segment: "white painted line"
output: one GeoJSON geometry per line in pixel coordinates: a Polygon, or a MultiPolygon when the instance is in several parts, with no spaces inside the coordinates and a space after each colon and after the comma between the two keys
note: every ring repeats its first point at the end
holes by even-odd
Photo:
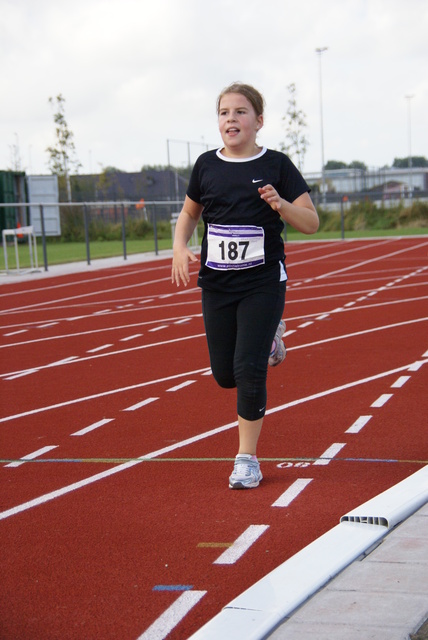
{"type": "Polygon", "coordinates": [[[139,333],[121,339],[120,341],[123,342],[129,341],[137,338],[142,336],[144,334],[139,333]]]}
{"type": "Polygon", "coordinates": [[[110,422],[114,420],[113,418],[111,419],[107,419],[107,418],[101,420],[86,427],[78,431],[71,434],[69,435],[74,436],[81,436],[86,434],[110,422]]]}
{"type": "Polygon", "coordinates": [[[57,320],[56,322],[52,322],[40,325],[36,328],[40,329],[44,328],[48,328],[52,326],[54,326],[58,324],[57,320]]]}
{"type": "Polygon", "coordinates": [[[345,433],[359,433],[362,428],[367,424],[372,417],[371,415],[362,415],[347,429],[345,433]]]}
{"type": "Polygon", "coordinates": [[[13,462],[4,466],[11,468],[15,468],[25,463],[26,460],[31,460],[41,456],[45,453],[54,449],[59,445],[52,446],[47,446],[40,449],[23,457],[18,461],[13,462]]]}
{"type": "Polygon", "coordinates": [[[428,360],[424,360],[422,361],[418,361],[414,363],[408,367],[408,371],[413,371],[411,372],[417,371],[425,364],[428,362],[428,360]]]}
{"type": "Polygon", "coordinates": [[[160,399],[157,397],[151,397],[124,409],[122,410],[125,411],[133,411],[160,399]]]}
{"type": "Polygon", "coordinates": [[[354,301],[353,301],[346,303],[344,306],[345,308],[350,307],[355,305],[357,303],[354,301]]]}
{"type": "Polygon", "coordinates": [[[424,358],[428,358],[428,350],[421,356],[424,358]]]}
{"type": "Polygon", "coordinates": [[[331,314],[327,313],[316,317],[316,320],[322,320],[327,318],[331,316],[329,315],[331,314]]]}
{"type": "Polygon", "coordinates": [[[391,386],[391,388],[401,388],[410,378],[410,376],[400,376],[391,386]]]}
{"type": "Polygon", "coordinates": [[[29,330],[25,329],[21,329],[23,330],[18,330],[13,332],[4,334],[4,337],[8,337],[16,335],[23,333],[25,333],[29,330]]]}
{"type": "Polygon", "coordinates": [[[313,324],[313,321],[308,321],[298,326],[298,328],[307,328],[305,327],[309,326],[313,324]]]}
{"type": "Polygon", "coordinates": [[[229,565],[233,564],[242,557],[242,556],[257,540],[269,527],[269,525],[250,525],[235,541],[232,546],[226,549],[212,564],[229,565]]]}
{"type": "Polygon", "coordinates": [[[313,479],[311,478],[307,478],[303,479],[298,479],[277,499],[272,505],[272,507],[288,507],[291,503],[306,487],[313,479]]]}
{"type": "Polygon", "coordinates": [[[197,591],[189,590],[182,593],[178,599],[136,640],[164,640],[177,625],[187,614],[201,599],[208,591],[197,591]]]}
{"type": "Polygon", "coordinates": [[[6,377],[5,380],[12,380],[29,375],[38,371],[40,369],[35,368],[33,369],[29,369],[22,371],[19,372],[13,375],[6,377]]]}
{"type": "Polygon", "coordinates": [[[208,370],[203,373],[202,372],[202,376],[208,376],[212,375],[212,370],[210,369],[208,370]]]}
{"type": "Polygon", "coordinates": [[[153,297],[152,299],[148,299],[139,301],[139,304],[145,304],[150,303],[154,301],[153,297]]]}
{"type": "Polygon", "coordinates": [[[290,330],[286,331],[283,335],[284,338],[290,335],[291,335],[297,331],[295,330],[290,330]]]}
{"type": "Polygon", "coordinates": [[[347,443],[334,443],[322,454],[318,460],[314,461],[313,466],[324,466],[329,464],[331,460],[335,457],[346,444],[347,443]]]}
{"type": "MultiPolygon", "coordinates": [[[[35,498],[4,511],[0,512],[0,521],[65,495],[128,469],[147,460],[161,456],[237,427],[239,422],[234,421],[155,451],[143,455],[137,458],[76,482],[35,498]]],[[[273,407],[267,411],[266,416],[280,411],[343,391],[408,369],[407,365],[396,369],[384,371],[378,374],[335,387],[273,407]]],[[[0,418],[1,423],[63,407],[134,389],[141,388],[155,382],[151,381],[117,389],[90,396],[77,398],[67,402],[63,402],[0,418]]],[[[157,380],[156,382],[162,382],[180,377],[197,374],[205,375],[209,372],[205,368],[157,380]]]]}
{"type": "Polygon", "coordinates": [[[113,310],[111,309],[104,309],[106,310],[101,310],[94,313],[93,315],[95,315],[95,316],[109,313],[113,310]]]}
{"type": "Polygon", "coordinates": [[[357,302],[361,302],[367,299],[367,297],[365,296],[363,296],[359,298],[358,297],[357,302]]]}
{"type": "Polygon", "coordinates": [[[87,353],[95,353],[109,348],[113,346],[113,344],[105,344],[96,348],[88,350],[87,353]]]}
{"type": "Polygon", "coordinates": [[[163,330],[168,328],[168,325],[161,325],[148,330],[150,331],[148,332],[155,332],[163,330]]]}
{"type": "Polygon", "coordinates": [[[393,395],[394,394],[382,394],[376,401],[372,403],[371,407],[380,408],[378,407],[383,407],[386,403],[393,395]]]}
{"type": "Polygon", "coordinates": [[[189,316],[188,318],[184,318],[179,320],[173,323],[177,325],[189,322],[191,319],[189,316]]]}
{"type": "Polygon", "coordinates": [[[377,294],[379,292],[375,291],[373,291],[369,293],[368,292],[367,297],[371,297],[377,294]]]}
{"type": "Polygon", "coordinates": [[[169,392],[174,392],[193,384],[194,382],[195,384],[196,380],[189,380],[180,384],[170,388],[165,391],[169,392]]]}

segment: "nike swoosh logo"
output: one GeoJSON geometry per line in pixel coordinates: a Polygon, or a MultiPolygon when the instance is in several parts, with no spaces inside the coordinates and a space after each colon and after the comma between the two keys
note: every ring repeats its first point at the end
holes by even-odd
{"type": "Polygon", "coordinates": [[[252,183],[256,183],[261,182],[264,180],[262,179],[254,179],[253,178],[252,183]]]}

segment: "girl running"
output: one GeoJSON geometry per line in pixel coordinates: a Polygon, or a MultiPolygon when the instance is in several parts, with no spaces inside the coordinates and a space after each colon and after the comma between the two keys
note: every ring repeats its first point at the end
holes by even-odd
{"type": "Polygon", "coordinates": [[[218,124],[223,143],[222,148],[203,153],[196,162],[192,172],[183,208],[177,220],[173,250],[172,283],[186,286],[189,282],[189,262],[198,261],[187,245],[202,214],[204,225],[198,285],[202,290],[202,308],[213,377],[222,388],[237,388],[237,401],[239,444],[233,471],[229,479],[229,488],[244,489],[257,487],[263,478],[257,458],[257,446],[266,409],[266,384],[268,364],[275,366],[285,358],[285,347],[282,338],[285,328],[282,316],[284,309],[287,276],[282,232],[284,221],[305,234],[315,234],[319,225],[318,215],[309,195],[309,188],[298,170],[285,154],[257,145],[256,137],[263,124],[264,98],[253,86],[240,83],[234,83],[222,91],[217,101],[218,124]]]}

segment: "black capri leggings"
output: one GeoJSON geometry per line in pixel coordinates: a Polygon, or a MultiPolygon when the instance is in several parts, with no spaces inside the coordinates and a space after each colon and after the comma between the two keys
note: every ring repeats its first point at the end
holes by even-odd
{"type": "Polygon", "coordinates": [[[238,415],[247,420],[253,421],[265,416],[267,395],[266,384],[268,361],[273,339],[284,310],[286,286],[286,281],[273,283],[256,290],[238,294],[202,290],[202,307],[212,372],[217,383],[224,388],[237,388],[237,407],[238,415]]]}

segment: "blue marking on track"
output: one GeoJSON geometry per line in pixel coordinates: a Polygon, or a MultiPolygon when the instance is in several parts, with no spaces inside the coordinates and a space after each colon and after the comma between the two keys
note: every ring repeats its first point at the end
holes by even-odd
{"type": "Polygon", "coordinates": [[[184,591],[191,590],[193,589],[193,585],[155,585],[152,590],[155,591],[184,591]]]}

